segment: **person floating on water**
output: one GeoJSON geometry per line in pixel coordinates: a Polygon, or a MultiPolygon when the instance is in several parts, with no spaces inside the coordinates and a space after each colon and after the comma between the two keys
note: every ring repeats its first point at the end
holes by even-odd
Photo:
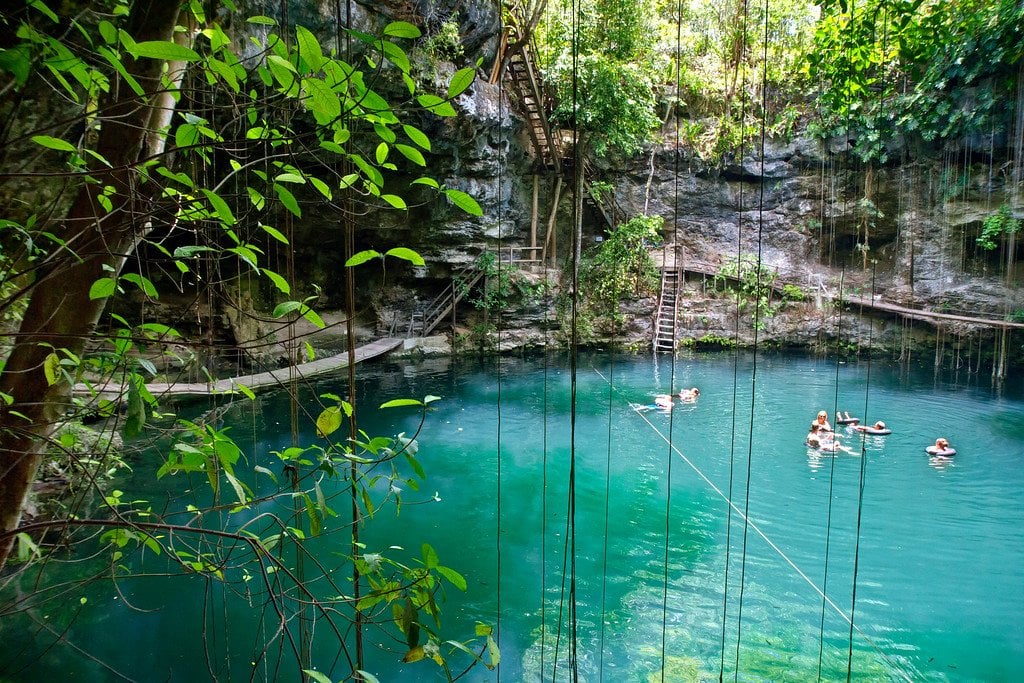
{"type": "Polygon", "coordinates": [[[823,410],[818,412],[816,419],[812,423],[812,425],[817,425],[818,429],[824,432],[833,432],[832,428],[827,419],[827,412],[823,410]]]}
{"type": "Polygon", "coordinates": [[[689,389],[682,389],[678,395],[681,401],[691,403],[696,402],[700,393],[698,388],[694,387],[689,389]]]}
{"type": "Polygon", "coordinates": [[[947,458],[956,454],[956,450],[951,447],[948,440],[942,437],[936,439],[935,445],[926,447],[926,451],[930,456],[947,458]]]}
{"type": "Polygon", "coordinates": [[[859,418],[851,416],[848,411],[837,411],[835,422],[841,425],[857,425],[859,422],[859,418]]]}
{"type": "Polygon", "coordinates": [[[673,397],[669,394],[660,394],[655,397],[654,404],[656,408],[664,410],[671,410],[673,406],[673,397]]]}
{"type": "Polygon", "coordinates": [[[810,431],[806,438],[806,444],[810,447],[818,450],[835,452],[841,450],[853,454],[853,450],[841,444],[832,432],[823,430],[817,421],[811,424],[810,431]]]}
{"type": "Polygon", "coordinates": [[[885,422],[881,421],[877,421],[872,426],[864,425],[852,425],[853,429],[863,433],[875,435],[887,435],[892,433],[890,429],[887,427],[885,422]]]}

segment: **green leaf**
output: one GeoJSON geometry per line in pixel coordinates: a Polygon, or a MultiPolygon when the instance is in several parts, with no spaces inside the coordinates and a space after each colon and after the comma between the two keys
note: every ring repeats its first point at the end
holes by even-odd
{"type": "Polygon", "coordinates": [[[27,82],[32,70],[32,60],[30,56],[29,48],[25,45],[20,45],[12,48],[0,50],[0,69],[10,73],[15,77],[15,82],[19,87],[23,85],[27,82]]]}
{"type": "Polygon", "coordinates": [[[423,406],[422,402],[416,399],[410,399],[407,398],[403,399],[394,399],[386,402],[380,405],[380,409],[409,406],[423,406]]]}
{"type": "Polygon", "coordinates": [[[408,57],[404,50],[394,43],[384,40],[378,41],[378,46],[383,54],[397,67],[406,75],[410,70],[411,65],[408,57]]]}
{"type": "Polygon", "coordinates": [[[428,177],[421,177],[411,181],[411,185],[426,185],[435,189],[440,189],[440,186],[438,182],[432,178],[428,177]]]}
{"type": "Polygon", "coordinates": [[[60,357],[55,353],[50,353],[45,358],[43,367],[48,386],[52,386],[58,382],[61,377],[60,366],[60,357]]]}
{"type": "Polygon", "coordinates": [[[295,216],[301,218],[301,210],[295,197],[284,185],[278,183],[274,183],[274,189],[277,194],[279,199],[284,207],[295,216]]]}
{"type": "Polygon", "coordinates": [[[468,214],[479,216],[483,215],[482,207],[469,195],[462,191],[454,189],[447,189],[443,191],[453,203],[468,214]]]}
{"type": "Polygon", "coordinates": [[[436,569],[438,573],[446,579],[454,586],[460,590],[465,591],[467,590],[467,583],[465,578],[455,570],[444,566],[437,566],[436,569]]]}
{"type": "Polygon", "coordinates": [[[413,147],[399,143],[395,145],[396,149],[404,156],[412,162],[422,167],[426,167],[426,162],[421,152],[413,147]]]}
{"type": "Polygon", "coordinates": [[[487,649],[490,659],[489,668],[497,667],[500,663],[500,651],[497,644],[494,640],[492,635],[487,635],[486,642],[487,649]]]}
{"type": "Polygon", "coordinates": [[[302,26],[296,26],[297,45],[300,58],[314,71],[318,71],[323,63],[324,58],[320,44],[314,34],[306,28],[302,26]]]}
{"type": "Polygon", "coordinates": [[[409,261],[418,266],[425,266],[425,261],[421,255],[415,251],[411,249],[403,247],[396,247],[388,250],[385,254],[387,256],[391,256],[409,261]]]}
{"type": "Polygon", "coordinates": [[[129,51],[133,56],[163,60],[193,62],[201,59],[198,53],[189,48],[170,41],[144,41],[134,44],[129,51]]]}
{"type": "Polygon", "coordinates": [[[252,401],[256,399],[255,393],[247,386],[243,384],[237,383],[233,383],[232,387],[244,395],[252,401]]]}
{"type": "Polygon", "coordinates": [[[420,645],[412,648],[406,653],[402,659],[403,663],[411,663],[423,660],[425,657],[425,652],[424,647],[420,645]]]}
{"type": "Polygon", "coordinates": [[[77,148],[70,143],[62,139],[50,136],[37,135],[30,138],[35,142],[40,145],[47,148],[59,151],[68,152],[76,152],[77,148]]]}
{"type": "Polygon", "coordinates": [[[332,198],[332,192],[329,186],[322,180],[314,176],[307,176],[310,182],[326,199],[331,200],[332,198]]]}
{"type": "Polygon", "coordinates": [[[156,168],[157,173],[171,180],[179,183],[191,189],[194,189],[194,183],[190,177],[184,172],[173,172],[161,165],[156,168]]]}
{"type": "Polygon", "coordinates": [[[118,36],[116,27],[110,22],[106,20],[101,20],[98,25],[98,28],[102,38],[109,45],[116,45],[118,36]]]}
{"type": "Polygon", "coordinates": [[[423,402],[424,404],[428,404],[442,399],[440,396],[432,395],[428,395],[424,397],[423,402]]]}
{"type": "Polygon", "coordinates": [[[386,126],[380,123],[374,123],[374,129],[377,135],[385,142],[389,144],[394,144],[397,139],[396,133],[386,126]]]}
{"type": "Polygon", "coordinates": [[[421,106],[439,116],[446,117],[455,117],[457,114],[451,103],[440,97],[430,94],[423,94],[416,97],[417,101],[421,106]]]}
{"type": "Polygon", "coordinates": [[[270,17],[262,15],[256,15],[249,17],[246,21],[248,23],[260,25],[275,26],[277,25],[277,21],[270,17]]]}
{"type": "Polygon", "coordinates": [[[297,94],[299,79],[294,66],[287,59],[275,54],[267,56],[267,64],[272,74],[285,93],[290,96],[297,94]]]}
{"type": "Polygon", "coordinates": [[[300,314],[309,322],[319,329],[324,329],[326,325],[322,318],[311,308],[305,305],[300,308],[300,314]]]}
{"type": "Polygon", "coordinates": [[[269,225],[265,225],[261,223],[260,225],[261,229],[276,240],[283,244],[288,245],[289,241],[286,236],[276,229],[269,225]]]}
{"type": "Polygon", "coordinates": [[[222,61],[212,57],[207,57],[207,66],[222,79],[229,87],[233,92],[237,93],[241,90],[238,81],[233,69],[229,65],[222,61]]]}
{"type": "Polygon", "coordinates": [[[399,196],[391,194],[382,194],[381,198],[393,207],[402,210],[407,210],[407,203],[399,196]]]}
{"type": "Polygon", "coordinates": [[[428,569],[432,569],[439,566],[439,558],[434,548],[429,543],[423,543],[421,549],[424,566],[428,569]]]}
{"type": "Polygon", "coordinates": [[[332,683],[331,679],[321,672],[315,670],[307,669],[303,669],[304,673],[317,683],[332,683]]]}
{"type": "Polygon", "coordinates": [[[382,164],[386,161],[389,151],[389,145],[385,142],[380,142],[375,151],[375,157],[377,164],[382,164]]]}
{"type": "Polygon", "coordinates": [[[136,273],[129,273],[122,276],[120,279],[133,283],[149,297],[155,299],[159,298],[158,293],[154,285],[148,278],[136,273]]]}
{"type": "Polygon", "coordinates": [[[41,0],[33,0],[29,5],[38,11],[43,14],[53,22],[55,23],[59,23],[59,17],[41,0]]]}
{"type": "Polygon", "coordinates": [[[217,217],[226,225],[234,225],[237,221],[227,203],[215,192],[206,188],[201,188],[201,192],[205,195],[213,208],[217,217]]]}
{"type": "Polygon", "coordinates": [[[337,94],[322,80],[315,78],[307,78],[302,80],[302,86],[308,96],[308,103],[318,123],[325,126],[341,116],[341,103],[337,94]]]}
{"type": "Polygon", "coordinates": [[[367,671],[361,670],[357,670],[357,672],[363,679],[364,683],[380,683],[379,679],[375,676],[367,671]]]}
{"type": "Polygon", "coordinates": [[[123,428],[124,437],[132,438],[140,434],[146,420],[146,415],[144,402],[142,398],[139,386],[142,381],[135,381],[134,375],[128,392],[127,409],[126,417],[123,428]]]}
{"type": "Polygon", "coordinates": [[[285,294],[290,294],[290,287],[286,279],[277,273],[266,268],[263,268],[262,271],[272,282],[278,290],[285,294]]]}
{"type": "Polygon", "coordinates": [[[383,176],[377,168],[370,164],[358,154],[355,154],[350,157],[355,164],[366,176],[370,181],[379,187],[383,186],[384,182],[383,176]]]}
{"type": "Polygon", "coordinates": [[[342,414],[340,406],[328,406],[318,417],[316,421],[317,435],[322,438],[329,435],[341,427],[342,423],[342,414]]]}
{"type": "Polygon", "coordinates": [[[457,71],[453,76],[448,87],[448,98],[451,99],[465,92],[473,82],[475,78],[475,68],[467,67],[457,71]]]}
{"type": "Polygon", "coordinates": [[[177,147],[184,148],[191,147],[197,143],[200,135],[198,129],[194,124],[186,123],[179,126],[175,133],[175,143],[177,147]]]}
{"type": "Polygon", "coordinates": [[[271,314],[273,318],[278,318],[298,310],[303,304],[298,301],[286,301],[277,305],[271,314]]]}
{"type": "Polygon", "coordinates": [[[375,258],[382,258],[382,254],[374,250],[365,250],[356,253],[345,261],[345,267],[357,266],[362,264],[375,258]]]}
{"type": "Polygon", "coordinates": [[[409,22],[401,21],[396,21],[387,25],[382,34],[395,37],[414,39],[419,38],[422,34],[419,28],[409,22]]]}
{"type": "Polygon", "coordinates": [[[243,505],[247,503],[249,498],[246,494],[242,484],[228,468],[224,468],[224,474],[235,493],[239,503],[243,505]]]}
{"type": "Polygon", "coordinates": [[[322,521],[321,516],[313,501],[309,495],[303,495],[307,517],[310,522],[310,535],[314,537],[319,536],[322,530],[322,521]]]}
{"type": "Polygon", "coordinates": [[[91,285],[89,292],[89,296],[90,300],[95,300],[110,297],[117,291],[117,281],[113,278],[100,278],[91,285]]]}

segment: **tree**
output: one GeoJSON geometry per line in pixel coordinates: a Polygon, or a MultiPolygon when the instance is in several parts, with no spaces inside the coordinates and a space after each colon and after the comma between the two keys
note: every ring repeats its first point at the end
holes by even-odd
{"type": "Polygon", "coordinates": [[[553,121],[576,130],[582,158],[591,147],[600,156],[610,149],[626,155],[637,153],[658,125],[656,88],[658,71],[648,37],[652,30],[653,3],[648,0],[594,0],[582,4],[575,16],[569,4],[563,1],[550,9],[545,21],[541,41],[546,64],[545,75],[556,91],[556,104],[553,121]]]}
{"type": "Polygon", "coordinates": [[[1015,98],[1018,67],[1024,52],[1019,36],[1024,10],[1017,1],[958,0],[954,2],[867,0],[863,2],[832,2],[825,4],[808,60],[810,80],[823,84],[819,95],[822,134],[849,134],[857,154],[864,160],[888,161],[901,138],[920,147],[976,134],[986,135],[1009,128],[1010,119],[1004,103],[1015,98]]]}
{"type": "MultiPolygon", "coordinates": [[[[223,268],[264,277],[281,299],[274,317],[302,316],[322,326],[311,299],[295,299],[288,278],[270,270],[262,243],[288,244],[288,232],[271,224],[301,219],[303,206],[313,200],[331,205],[343,219],[352,217],[352,202],[404,210],[408,202],[385,183],[391,171],[423,168],[431,140],[407,118],[415,110],[441,116],[456,115],[450,101],[472,85],[474,69],[456,71],[444,94],[423,91],[413,78],[402,41],[420,36],[417,27],[401,20],[387,25],[380,36],[341,30],[334,50],[327,50],[308,28],[280,27],[272,17],[252,16],[247,23],[259,30],[242,45],[196,3],[115,0],[106,9],[59,16],[41,0],[30,0],[22,10],[1,16],[16,38],[0,54],[7,131],[17,131],[4,148],[29,149],[29,161],[60,159],[66,187],[56,200],[24,216],[12,210],[0,222],[6,240],[0,264],[4,310],[25,309],[0,377],[0,570],[5,565],[20,528],[21,510],[47,444],[68,412],[80,409],[70,393],[77,380],[100,384],[114,376],[125,386],[123,431],[130,436],[140,432],[156,402],[144,385],[153,368],[133,353],[141,342],[165,342],[177,335],[170,325],[109,316],[110,335],[96,332],[109,298],[129,288],[156,299],[159,290],[144,273],[124,271],[125,263],[140,245],[163,257],[170,271],[202,278],[223,268]],[[41,83],[61,97],[61,112],[36,129],[23,121],[21,105],[32,102],[41,83]],[[408,92],[396,107],[376,90],[393,79],[408,92]],[[64,193],[74,196],[62,216],[64,193]],[[91,340],[109,344],[95,354],[91,340]],[[197,255],[211,256],[201,272],[197,255]]],[[[424,548],[424,570],[379,559],[368,563],[353,542],[354,610],[358,642],[361,615],[376,604],[405,598],[404,618],[396,621],[413,650],[422,646],[410,627],[420,611],[437,615],[433,594],[440,577],[459,585],[460,577],[424,548]],[[386,584],[389,571],[406,577],[400,589],[359,596],[362,575],[386,584]]],[[[418,473],[412,438],[357,439],[353,402],[329,396],[316,424],[325,441],[347,420],[351,438],[280,455],[293,473],[316,452],[320,469],[333,475],[350,465],[354,534],[361,505],[372,505],[357,465],[407,459],[418,473]]],[[[242,507],[252,502],[252,493],[234,469],[240,454],[228,435],[193,422],[157,474],[202,473],[219,498],[222,483],[242,507]]],[[[64,524],[113,526],[112,545],[162,546],[156,531],[169,525],[124,515],[117,495],[105,499],[114,520],[63,520],[64,524]]],[[[296,476],[287,495],[304,499],[311,532],[329,512],[308,478],[296,476]]],[[[481,209],[470,196],[424,175],[411,182],[478,216],[481,209]]],[[[248,547],[259,566],[270,560],[267,540],[230,530],[199,532],[248,547]]],[[[196,556],[181,569],[215,576],[223,569],[196,556]]],[[[350,269],[385,255],[363,251],[347,258],[350,269]]],[[[422,264],[422,257],[409,249],[394,248],[387,255],[422,264]]],[[[12,176],[36,177],[33,163],[12,176]]],[[[352,669],[361,669],[361,652],[356,652],[352,669]]],[[[411,399],[396,405],[426,405],[411,399]]],[[[430,657],[448,669],[437,652],[430,657]]]]}

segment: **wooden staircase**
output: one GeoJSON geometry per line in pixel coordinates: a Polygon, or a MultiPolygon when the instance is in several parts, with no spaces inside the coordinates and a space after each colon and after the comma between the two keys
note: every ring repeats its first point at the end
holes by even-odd
{"type": "Polygon", "coordinates": [[[515,100],[527,124],[527,129],[534,146],[538,165],[557,173],[561,171],[561,156],[557,139],[552,133],[544,106],[544,90],[534,67],[530,49],[526,43],[509,55],[506,67],[510,84],[516,96],[515,100]]]}
{"type": "Polygon", "coordinates": [[[446,318],[450,317],[455,307],[483,277],[484,273],[473,264],[464,266],[453,274],[451,286],[432,300],[419,311],[413,313],[407,333],[408,337],[426,337],[443,322],[446,318]]]}
{"type": "Polygon", "coordinates": [[[612,192],[606,192],[595,195],[592,189],[590,182],[586,180],[586,176],[590,171],[585,168],[583,187],[585,194],[585,203],[595,209],[599,215],[603,217],[609,229],[612,230],[625,221],[625,214],[615,201],[612,192]]]}
{"type": "Polygon", "coordinates": [[[503,70],[515,97],[511,98],[526,121],[527,129],[535,150],[537,165],[561,175],[562,156],[558,140],[553,133],[547,118],[546,105],[549,99],[541,77],[535,66],[531,36],[524,37],[524,27],[527,23],[522,14],[523,8],[517,3],[502,4],[509,10],[506,14],[507,22],[503,33],[498,65],[492,77],[494,82],[501,78],[503,70]]]}
{"type": "Polygon", "coordinates": [[[676,344],[676,322],[678,318],[678,301],[681,275],[678,269],[662,269],[661,289],[653,337],[653,348],[656,353],[674,353],[676,344]]]}

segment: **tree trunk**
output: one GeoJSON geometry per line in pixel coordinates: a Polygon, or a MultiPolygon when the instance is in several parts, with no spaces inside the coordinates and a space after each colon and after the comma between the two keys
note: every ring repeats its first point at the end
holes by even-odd
{"type": "MultiPolygon", "coordinates": [[[[33,291],[13,348],[0,377],[0,390],[13,397],[13,405],[0,408],[0,570],[10,553],[23,506],[39,466],[45,444],[70,403],[70,386],[63,380],[49,386],[43,368],[47,355],[62,348],[80,356],[105,306],[106,299],[90,300],[90,287],[97,279],[118,275],[125,259],[148,228],[147,199],[139,190],[134,165],[147,150],[145,143],[161,83],[162,60],[126,58],[126,67],[149,96],[137,98],[128,86],[111,84],[96,150],[113,168],[97,167],[90,174],[101,182],[82,186],[63,224],[54,230],[68,245],[49,258],[33,291]],[[112,210],[104,213],[95,198],[104,184],[115,187],[112,210]]],[[[164,0],[138,0],[126,29],[138,41],[171,40],[180,3],[164,0]]]]}

